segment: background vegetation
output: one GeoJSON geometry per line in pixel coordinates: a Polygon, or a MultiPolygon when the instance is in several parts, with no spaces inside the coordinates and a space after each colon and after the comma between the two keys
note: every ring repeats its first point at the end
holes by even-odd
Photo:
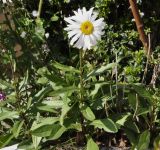
{"type": "Polygon", "coordinates": [[[145,27],[145,32],[150,38],[150,42],[152,50],[152,54],[150,58],[145,55],[143,46],[139,38],[128,0],[44,0],[40,18],[34,17],[32,11],[38,10],[39,2],[38,0],[31,1],[27,0],[13,0],[13,2],[4,4],[0,1],[0,12],[5,14],[1,16],[0,29],[0,93],[5,96],[0,98],[0,147],[16,144],[25,149],[55,149],[60,145],[67,149],[73,149],[77,145],[86,146],[88,150],[97,150],[101,146],[115,146],[124,148],[131,147],[132,149],[145,150],[149,147],[153,147],[157,150],[160,149],[159,133],[160,129],[160,76],[159,78],[160,69],[160,2],[156,0],[137,1],[145,27]],[[66,25],[63,18],[73,14],[72,10],[76,10],[85,6],[87,9],[94,7],[99,13],[99,17],[104,17],[106,24],[105,33],[98,45],[91,50],[85,52],[83,64],[83,74],[84,90],[83,95],[85,100],[82,105],[79,101],[79,51],[69,46],[68,42],[67,33],[63,30],[66,25]]]}

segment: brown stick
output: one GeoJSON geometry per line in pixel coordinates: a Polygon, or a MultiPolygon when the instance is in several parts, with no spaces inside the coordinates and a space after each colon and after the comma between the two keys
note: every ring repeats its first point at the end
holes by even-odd
{"type": "Polygon", "coordinates": [[[139,11],[137,5],[136,0],[129,0],[130,6],[135,20],[137,29],[140,37],[140,39],[145,49],[146,56],[148,53],[149,48],[148,45],[149,47],[148,40],[148,39],[144,31],[144,27],[139,11]]]}

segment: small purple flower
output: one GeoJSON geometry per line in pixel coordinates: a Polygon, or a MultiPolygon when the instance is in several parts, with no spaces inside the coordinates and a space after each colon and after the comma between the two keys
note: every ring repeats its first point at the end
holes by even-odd
{"type": "Polygon", "coordinates": [[[0,91],[0,101],[3,101],[6,97],[7,96],[3,93],[5,92],[0,91]]]}

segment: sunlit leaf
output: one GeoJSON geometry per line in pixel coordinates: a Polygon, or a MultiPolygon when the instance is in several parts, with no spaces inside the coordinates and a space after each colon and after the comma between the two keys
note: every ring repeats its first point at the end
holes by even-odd
{"type": "Polygon", "coordinates": [[[94,142],[92,138],[89,138],[87,142],[87,150],[99,150],[99,149],[98,145],[94,142]]]}
{"type": "Polygon", "coordinates": [[[95,116],[93,112],[90,107],[86,106],[81,106],[81,108],[80,109],[85,119],[86,117],[86,119],[91,121],[95,120],[95,116]]]}
{"type": "Polygon", "coordinates": [[[103,119],[99,120],[95,120],[89,125],[93,125],[95,128],[103,129],[107,132],[114,133],[116,133],[118,130],[114,122],[110,119],[103,119]]]}

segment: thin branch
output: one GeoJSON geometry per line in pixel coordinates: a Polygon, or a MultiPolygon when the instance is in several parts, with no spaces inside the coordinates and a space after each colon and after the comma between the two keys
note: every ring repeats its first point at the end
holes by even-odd
{"type": "MultiPolygon", "coordinates": [[[[141,42],[142,42],[145,49],[146,56],[148,53],[149,49],[148,45],[149,47],[148,43],[148,39],[144,31],[144,27],[139,11],[137,5],[136,0],[129,0],[130,6],[131,9],[135,20],[136,25],[140,38],[141,42]]],[[[151,50],[150,51],[151,53],[151,50]]]]}
{"type": "Polygon", "coordinates": [[[42,9],[43,0],[40,0],[39,3],[38,11],[38,15],[37,18],[40,18],[41,13],[42,9]]]}

